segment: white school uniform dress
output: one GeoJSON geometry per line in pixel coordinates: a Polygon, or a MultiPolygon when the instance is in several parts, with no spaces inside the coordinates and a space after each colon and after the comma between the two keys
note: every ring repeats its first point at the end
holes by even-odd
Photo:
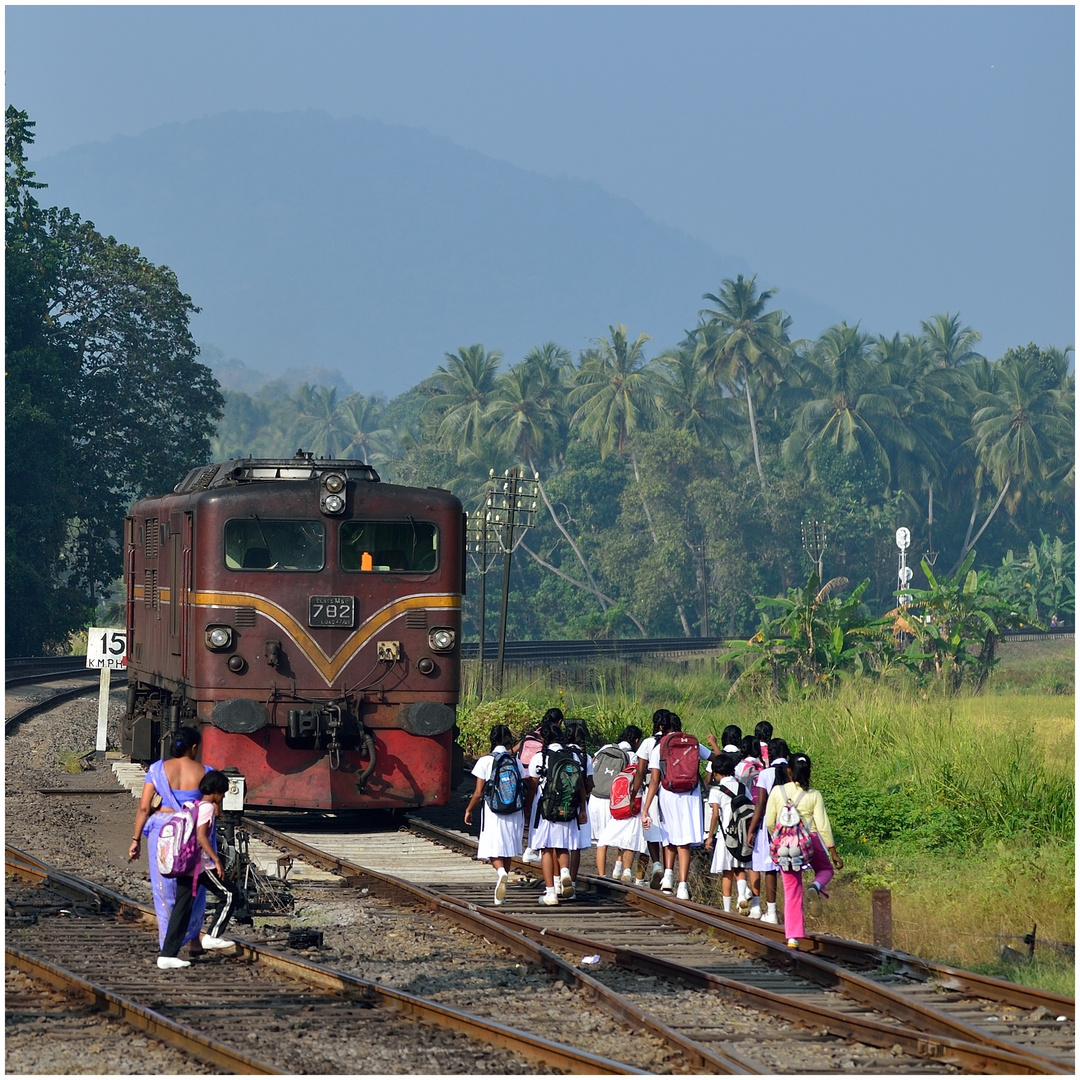
{"type": "MultiPolygon", "coordinates": [[[[545,752],[540,751],[532,758],[528,767],[528,776],[538,779],[539,784],[532,808],[533,822],[530,843],[533,848],[537,850],[548,848],[568,850],[577,846],[578,840],[578,825],[576,819],[569,822],[553,822],[541,817],[537,818],[546,780],[540,774],[545,752]]],[[[552,743],[546,749],[549,754],[562,749],[562,744],[552,743]]]]}
{"type": "MultiPolygon", "coordinates": [[[[660,783],[653,805],[650,809],[650,821],[654,815],[659,816],[663,843],[675,846],[700,846],[704,843],[703,809],[700,785],[688,792],[671,792],[660,783]]],[[[649,770],[660,770],[659,741],[649,754],[649,770]]],[[[699,760],[706,760],[712,755],[708,745],[699,743],[699,760]]]]}
{"type": "MultiPolygon", "coordinates": [[[[610,811],[610,800],[590,795],[590,818],[598,846],[611,847],[621,851],[630,850],[644,853],[647,849],[644,839],[640,813],[630,818],[619,820],[612,817],[610,811]],[[594,799],[597,806],[597,817],[593,818],[594,799]]],[[[629,743],[621,742],[617,745],[629,754],[629,765],[636,766],[638,760],[629,743]]]]}
{"type": "MultiPolygon", "coordinates": [[[[763,817],[759,825],[758,831],[756,836],[752,860],[752,869],[760,872],[775,871],[780,868],[770,859],[770,839],[763,817]]],[[[767,797],[775,783],[776,772],[775,765],[761,771],[758,775],[755,782],[755,803],[756,801],[756,788],[764,791],[767,797]]]]}
{"type": "MultiPolygon", "coordinates": [[[[524,818],[524,809],[510,814],[495,814],[488,806],[486,800],[481,800],[481,825],[477,851],[477,859],[507,858],[521,855],[524,818]]],[[[492,774],[495,756],[507,752],[507,748],[499,744],[491,753],[480,757],[472,770],[472,775],[486,782],[492,774]]],[[[524,777],[525,772],[519,761],[515,758],[519,776],[524,777]]]]}
{"type": "MultiPolygon", "coordinates": [[[[643,800],[650,781],[648,764],[653,750],[658,745],[659,739],[656,735],[644,739],[638,748],[636,753],[639,760],[644,760],[647,764],[641,793],[643,800]]],[[[659,814],[653,813],[650,819],[651,824],[648,828],[642,827],[643,839],[647,842],[664,843],[663,833],[658,819],[659,814]]]]}
{"type": "Polygon", "coordinates": [[[716,805],[720,808],[719,824],[714,843],[714,847],[710,869],[713,874],[729,870],[746,869],[746,864],[736,861],[727,848],[725,840],[725,834],[731,820],[731,797],[740,793],[741,785],[732,777],[722,777],[718,783],[710,787],[708,798],[709,806],[716,805]]]}
{"type": "MultiPolygon", "coordinates": [[[[576,842],[570,848],[580,850],[591,847],[593,840],[592,797],[590,796],[586,806],[587,820],[585,824],[577,826],[576,842]]],[[[583,753],[585,757],[585,777],[592,777],[594,773],[592,757],[585,752],[583,748],[570,744],[569,749],[578,752],[579,758],[583,753]]]]}

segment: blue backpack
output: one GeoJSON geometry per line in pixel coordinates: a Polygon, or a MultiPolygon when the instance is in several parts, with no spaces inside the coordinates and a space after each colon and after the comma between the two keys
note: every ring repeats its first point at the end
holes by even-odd
{"type": "Polygon", "coordinates": [[[512,814],[522,810],[524,803],[524,792],[516,757],[508,751],[494,756],[491,773],[484,786],[484,798],[489,809],[494,813],[502,815],[512,814]]]}

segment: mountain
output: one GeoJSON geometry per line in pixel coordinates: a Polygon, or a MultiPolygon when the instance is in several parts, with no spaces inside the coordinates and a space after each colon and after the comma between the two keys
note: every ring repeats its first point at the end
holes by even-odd
{"type": "MultiPolygon", "coordinates": [[[[723,278],[755,270],[656,220],[592,183],[528,172],[416,129],[310,111],[281,114],[234,111],[77,147],[32,164],[47,188],[40,201],[72,208],[107,233],[176,270],[181,286],[203,310],[192,322],[195,338],[262,372],[333,370],[362,392],[396,394],[432,374],[447,352],[479,341],[515,362],[531,347],[552,339],[575,352],[616,322],[653,335],[655,350],[676,343],[695,322],[703,292],[715,291],[723,278]]],[[[806,298],[782,292],[777,301],[796,317],[795,333],[812,337],[837,317],[806,298]]]]}

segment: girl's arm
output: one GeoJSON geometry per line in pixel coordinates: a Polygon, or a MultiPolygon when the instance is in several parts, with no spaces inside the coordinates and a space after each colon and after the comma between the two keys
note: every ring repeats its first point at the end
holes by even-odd
{"type": "Polygon", "coordinates": [[[706,840],[704,845],[706,850],[712,850],[713,845],[718,825],[720,807],[718,802],[710,802],[711,810],[711,817],[706,840]]]}
{"type": "Polygon", "coordinates": [[[753,848],[757,833],[763,819],[767,800],[767,795],[764,789],[755,785],[754,790],[754,799],[755,809],[748,827],[747,842],[753,848]]]}
{"type": "Polygon", "coordinates": [[[651,769],[648,790],[644,800],[642,812],[642,825],[646,828],[650,828],[649,810],[653,801],[656,797],[659,785],[660,777],[660,773],[659,769],[651,769]]]}
{"type": "Polygon", "coordinates": [[[150,816],[152,800],[157,791],[152,782],[145,782],[137,809],[133,827],[133,839],[129,848],[129,862],[137,858],[141,848],[142,830],[150,816]]]}
{"type": "Polygon", "coordinates": [[[837,853],[829,819],[824,804],[823,798],[818,791],[817,801],[814,807],[814,826],[823,844],[827,848],[831,859],[837,869],[842,869],[843,861],[837,853]]]}
{"type": "Polygon", "coordinates": [[[206,854],[210,856],[214,864],[219,877],[223,877],[223,867],[219,857],[209,840],[211,822],[200,822],[197,826],[197,838],[199,845],[206,854]]]}
{"type": "Polygon", "coordinates": [[[474,791],[464,812],[464,823],[467,825],[472,825],[472,813],[479,804],[483,796],[484,780],[477,776],[474,791]]]}

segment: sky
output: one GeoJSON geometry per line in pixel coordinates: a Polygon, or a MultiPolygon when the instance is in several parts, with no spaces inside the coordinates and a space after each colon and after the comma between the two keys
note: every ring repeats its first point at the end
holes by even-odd
{"type": "Polygon", "coordinates": [[[951,311],[983,335],[983,351],[994,359],[1012,344],[1073,344],[1075,283],[1074,12],[1072,6],[776,6],[430,7],[408,6],[16,6],[6,6],[6,99],[37,122],[33,161],[76,145],[230,110],[290,111],[309,108],[418,127],[521,168],[591,181],[751,268],[762,287],[798,290],[875,334],[914,331],[934,313],[951,311]]]}

